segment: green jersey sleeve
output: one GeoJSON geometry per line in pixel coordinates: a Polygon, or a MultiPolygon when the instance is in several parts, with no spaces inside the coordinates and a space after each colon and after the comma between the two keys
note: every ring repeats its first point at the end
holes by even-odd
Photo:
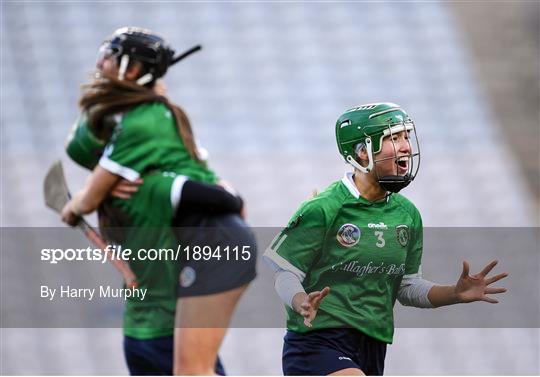
{"type": "Polygon", "coordinates": [[[299,277],[300,281],[303,281],[310,267],[321,253],[324,242],[325,228],[325,218],[323,208],[318,205],[317,201],[313,199],[303,203],[290,220],[287,227],[278,234],[265,252],[266,256],[281,268],[292,272],[299,277]]]}
{"type": "MultiPolygon", "coordinates": [[[[413,219],[412,228],[410,231],[411,242],[410,243],[410,247],[407,253],[405,265],[405,275],[414,275],[421,274],[421,263],[423,247],[423,228],[421,216],[417,209],[414,206],[411,215],[413,219]]],[[[400,231],[398,228],[398,237],[400,231]]]]}
{"type": "Polygon", "coordinates": [[[136,118],[132,116],[128,119],[118,116],[116,126],[110,140],[105,149],[99,163],[103,168],[128,180],[134,181],[156,161],[159,161],[159,147],[156,143],[156,139],[152,132],[153,120],[143,117],[136,118]]]}
{"type": "Polygon", "coordinates": [[[66,151],[69,157],[78,164],[90,170],[92,170],[97,164],[103,152],[105,145],[105,143],[96,137],[90,130],[88,123],[87,115],[83,112],[74,124],[65,142],[66,151]]]}

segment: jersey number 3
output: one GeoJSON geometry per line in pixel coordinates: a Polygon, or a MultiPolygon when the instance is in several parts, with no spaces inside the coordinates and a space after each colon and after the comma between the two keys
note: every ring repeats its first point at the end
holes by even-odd
{"type": "Polygon", "coordinates": [[[374,233],[377,238],[378,238],[378,242],[376,244],[377,247],[381,248],[385,246],[385,239],[383,238],[384,234],[382,231],[375,231],[374,233]]]}

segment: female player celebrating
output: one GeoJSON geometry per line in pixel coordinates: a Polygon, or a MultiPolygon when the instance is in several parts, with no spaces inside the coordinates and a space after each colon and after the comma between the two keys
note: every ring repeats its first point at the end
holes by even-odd
{"type": "Polygon", "coordinates": [[[167,248],[176,250],[177,245],[218,248],[239,245],[250,247],[248,259],[224,261],[214,253],[209,260],[186,254],[181,261],[165,260],[129,260],[140,288],[148,288],[148,296],[144,303],[133,299],[126,303],[124,326],[126,357],[131,374],[169,374],[173,372],[172,335],[176,315],[174,358],[174,372],[178,374],[213,374],[219,348],[235,305],[248,284],[255,276],[255,244],[251,232],[240,216],[243,200],[219,186],[217,177],[208,167],[194,140],[189,120],[181,109],[168,101],[155,87],[156,80],[163,76],[169,67],[180,59],[161,37],[146,29],[129,27],[117,30],[101,47],[97,65],[98,71],[95,80],[85,87],[80,103],[83,113],[68,142],[68,154],[77,162],[93,171],[85,185],[64,208],[62,218],[67,224],[74,225],[80,216],[98,208],[110,227],[116,227],[114,234],[108,236],[129,249],[167,248]],[[173,227],[195,227],[197,231],[174,231],[173,227]],[[122,184],[121,179],[140,183],[139,187],[122,184]],[[176,309],[176,294],[182,299],[176,309]],[[213,227],[211,233],[200,227],[213,227]]]}
{"type": "Polygon", "coordinates": [[[492,261],[480,273],[470,276],[468,262],[463,262],[463,271],[455,286],[441,286],[422,279],[421,266],[423,235],[421,216],[415,206],[398,192],[412,182],[418,172],[420,157],[414,124],[405,111],[394,103],[377,103],[360,106],[346,111],[336,122],[336,137],[339,150],[344,158],[354,169],[317,196],[303,203],[284,230],[275,239],[265,254],[265,258],[275,270],[275,288],[287,307],[288,319],[283,351],[283,370],[285,375],[382,375],[387,344],[393,342],[393,307],[396,299],[405,305],[427,308],[477,301],[497,303],[495,299],[486,295],[506,292],[504,288],[487,287],[508,275],[504,273],[491,277],[486,277],[498,262],[492,261]]]}

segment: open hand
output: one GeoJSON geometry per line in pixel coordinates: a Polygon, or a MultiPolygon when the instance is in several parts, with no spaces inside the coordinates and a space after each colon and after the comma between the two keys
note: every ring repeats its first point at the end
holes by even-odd
{"type": "Polygon", "coordinates": [[[494,260],[487,265],[480,273],[473,275],[469,275],[469,264],[465,260],[463,263],[463,271],[455,287],[455,292],[458,302],[465,303],[477,301],[484,301],[490,303],[498,303],[498,300],[488,296],[488,294],[497,294],[507,292],[506,288],[500,287],[487,287],[491,284],[508,276],[508,273],[503,273],[487,278],[487,276],[492,269],[498,264],[498,261],[494,260]]]}
{"type": "Polygon", "coordinates": [[[299,313],[304,317],[304,324],[308,327],[312,327],[312,322],[315,318],[318,310],[323,299],[327,296],[330,291],[330,287],[326,287],[320,291],[315,291],[308,294],[300,305],[299,313]]]}

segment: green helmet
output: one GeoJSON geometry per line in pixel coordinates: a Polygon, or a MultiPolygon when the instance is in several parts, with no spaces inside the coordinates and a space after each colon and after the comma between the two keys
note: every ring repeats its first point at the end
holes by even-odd
{"type": "MultiPolygon", "coordinates": [[[[416,131],[413,122],[405,111],[401,109],[399,105],[392,103],[374,103],[359,106],[345,111],[336,122],[336,137],[338,148],[345,161],[363,173],[367,173],[373,170],[377,161],[374,157],[381,150],[383,137],[403,131],[416,131]],[[362,166],[357,160],[358,147],[366,147],[368,158],[368,166],[362,166]]],[[[411,154],[406,156],[394,156],[396,163],[405,157],[409,159],[407,174],[402,176],[396,175],[384,177],[378,177],[379,183],[386,191],[397,192],[409,184],[414,178],[418,170],[420,156],[415,132],[414,137],[417,151],[411,150],[411,154]],[[417,162],[415,166],[413,157],[417,157],[417,162]]]]}

